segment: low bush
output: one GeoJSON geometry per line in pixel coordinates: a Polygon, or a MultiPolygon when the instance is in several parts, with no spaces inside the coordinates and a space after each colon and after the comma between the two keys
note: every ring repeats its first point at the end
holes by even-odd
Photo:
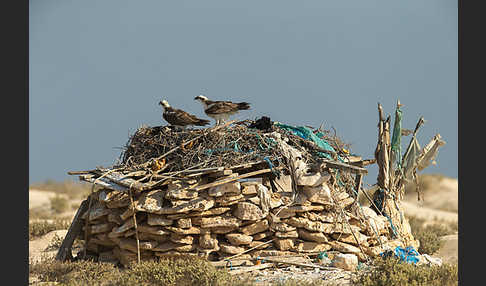
{"type": "Polygon", "coordinates": [[[363,270],[353,281],[355,285],[370,286],[397,286],[408,285],[413,286],[417,285],[440,286],[447,286],[458,285],[458,268],[457,264],[443,264],[440,266],[416,265],[403,262],[395,258],[390,258],[384,259],[379,257],[374,260],[372,269],[363,270]]]}
{"type": "Polygon", "coordinates": [[[29,222],[29,240],[31,240],[46,234],[51,231],[64,229],[68,229],[71,223],[71,221],[67,220],[55,219],[51,221],[37,221],[29,222]]]}

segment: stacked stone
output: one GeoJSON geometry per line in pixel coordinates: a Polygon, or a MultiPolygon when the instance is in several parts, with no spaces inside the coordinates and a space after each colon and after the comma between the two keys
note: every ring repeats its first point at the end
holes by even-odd
{"type": "Polygon", "coordinates": [[[88,237],[87,250],[101,261],[118,261],[125,265],[137,259],[139,248],[141,260],[146,260],[183,254],[204,256],[210,260],[219,260],[243,253],[242,257],[286,255],[298,253],[306,254],[330,251],[356,255],[361,262],[368,256],[376,256],[385,249],[404,245],[403,239],[394,239],[387,218],[376,213],[371,208],[359,206],[344,188],[333,188],[329,180],[331,175],[324,171],[300,177],[296,184],[298,189],[293,193],[289,176],[282,176],[277,185],[285,186],[274,192],[266,180],[239,180],[198,191],[189,190],[212,181],[230,177],[236,174],[217,178],[205,175],[184,180],[174,180],[164,186],[133,196],[133,206],[128,192],[104,188],[92,194],[91,206],[81,219],[88,228],[81,232],[80,238],[88,237]]]}

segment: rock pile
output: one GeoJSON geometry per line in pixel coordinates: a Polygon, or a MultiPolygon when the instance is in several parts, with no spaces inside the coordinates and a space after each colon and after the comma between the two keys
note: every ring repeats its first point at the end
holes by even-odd
{"type": "Polygon", "coordinates": [[[439,136],[422,150],[410,151],[419,125],[415,129],[411,143],[399,167],[394,165],[400,158],[396,134],[401,134],[400,125],[394,131],[392,143],[390,139],[389,117],[385,122],[380,105],[379,142],[373,159],[365,160],[348,152],[338,140],[333,141],[319,130],[276,123],[264,130],[238,124],[186,131],[178,131],[167,127],[141,128],[130,141],[122,163],[110,169],[99,168],[89,171],[69,172],[82,180],[93,184],[93,193],[82,203],[56,259],[64,260],[70,257],[70,247],[75,237],[85,241],[85,247],[78,257],[84,258],[88,256],[101,261],[119,262],[124,265],[137,261],[182,255],[200,255],[211,261],[223,261],[229,259],[297,255],[321,255],[328,252],[337,258],[333,263],[345,268],[353,268],[356,263],[378,255],[386,250],[409,246],[418,248],[419,242],[412,236],[409,223],[401,211],[400,200],[405,183],[414,177],[417,168],[433,159],[441,142],[439,136]],[[367,172],[365,166],[377,162],[379,169],[377,188],[372,200],[368,195],[368,207],[358,203],[358,194],[363,193],[362,178],[367,172]]]}
{"type": "MultiPolygon", "coordinates": [[[[264,178],[231,180],[242,175],[254,172],[238,173],[228,170],[209,173],[186,180],[172,180],[162,187],[135,195],[132,204],[129,192],[103,188],[91,194],[91,209],[82,216],[88,232],[87,250],[101,261],[118,261],[125,265],[137,260],[139,252],[141,260],[184,254],[202,255],[211,260],[219,260],[240,254],[253,257],[278,256],[298,253],[307,254],[332,251],[356,255],[361,262],[368,256],[376,256],[385,249],[405,245],[401,239],[393,239],[388,220],[368,207],[358,206],[355,198],[341,188],[336,188],[332,168],[319,172],[301,176],[296,180],[297,192],[292,191],[292,179],[290,175],[284,175],[274,181],[277,188],[272,189],[270,182],[264,178]],[[221,184],[217,183],[228,179],[233,181],[221,184]]],[[[80,238],[84,239],[85,227],[80,238]]]]}

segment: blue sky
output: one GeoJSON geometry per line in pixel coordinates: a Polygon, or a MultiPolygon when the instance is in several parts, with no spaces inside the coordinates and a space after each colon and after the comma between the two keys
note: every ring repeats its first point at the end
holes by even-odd
{"type": "MultiPolygon", "coordinates": [[[[29,183],[48,179],[63,180],[77,178],[67,175],[67,171],[91,169],[97,166],[109,166],[114,163],[131,134],[141,125],[156,126],[166,124],[161,117],[160,99],[166,99],[173,106],[205,118],[201,106],[192,99],[201,93],[212,99],[251,102],[252,110],[240,113],[236,119],[255,118],[264,115],[288,124],[333,127],[344,141],[352,144],[350,151],[372,159],[377,140],[377,102],[382,104],[386,114],[393,115],[397,98],[403,103],[403,127],[413,129],[419,117],[423,115],[427,122],[419,131],[418,142],[423,146],[438,132],[447,143],[439,151],[437,165],[427,168],[423,173],[438,173],[457,178],[458,110],[457,1],[447,0],[367,1],[357,0],[335,1],[207,1],[49,0],[30,0],[29,14],[29,183]]],[[[375,183],[377,171],[375,166],[370,166],[364,183],[375,183]]],[[[404,137],[401,148],[406,149],[410,137],[404,137]]]]}

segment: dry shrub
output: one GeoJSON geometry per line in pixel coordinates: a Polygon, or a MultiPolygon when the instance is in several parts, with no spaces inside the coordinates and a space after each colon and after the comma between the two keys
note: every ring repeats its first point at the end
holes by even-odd
{"type": "Polygon", "coordinates": [[[192,257],[187,257],[168,259],[162,259],[158,262],[154,261],[143,261],[139,264],[134,263],[129,267],[125,269],[120,269],[109,263],[102,263],[89,261],[63,262],[51,260],[45,260],[38,263],[29,265],[30,274],[37,277],[44,282],[59,282],[64,285],[131,285],[175,285],[179,286],[200,285],[244,285],[239,283],[226,271],[217,269],[202,258],[190,256],[192,257]]]}
{"type": "Polygon", "coordinates": [[[440,286],[447,286],[458,285],[458,264],[447,264],[445,263],[440,266],[416,265],[403,262],[395,258],[390,258],[384,259],[379,257],[374,260],[372,270],[363,270],[354,281],[355,285],[370,286],[388,286],[417,285],[440,286]]]}
{"type": "Polygon", "coordinates": [[[55,230],[68,229],[71,223],[69,220],[53,219],[55,220],[49,221],[39,221],[29,222],[29,240],[31,240],[46,234],[50,232],[55,230]]]}
{"type": "Polygon", "coordinates": [[[411,228],[412,233],[414,237],[420,241],[420,246],[417,252],[424,254],[432,254],[439,250],[443,243],[440,238],[442,236],[455,233],[457,230],[457,224],[453,223],[445,224],[433,224],[424,226],[425,220],[415,217],[409,217],[409,221],[411,228]]]}
{"type": "Polygon", "coordinates": [[[69,203],[67,199],[61,196],[56,195],[55,197],[50,198],[50,202],[51,208],[54,212],[58,214],[67,211],[69,207],[69,203]]]}

